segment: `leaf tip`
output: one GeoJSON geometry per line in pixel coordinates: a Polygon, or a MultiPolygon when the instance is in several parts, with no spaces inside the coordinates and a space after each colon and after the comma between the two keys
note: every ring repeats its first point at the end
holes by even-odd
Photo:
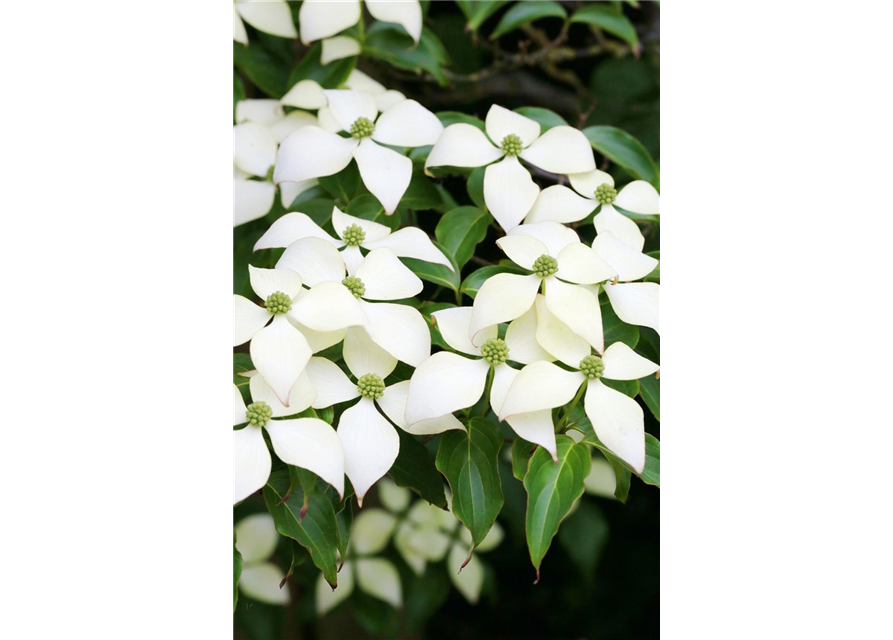
{"type": "Polygon", "coordinates": [[[536,578],[533,584],[536,585],[539,583],[540,579],[540,572],[538,568],[536,570],[536,578]]]}

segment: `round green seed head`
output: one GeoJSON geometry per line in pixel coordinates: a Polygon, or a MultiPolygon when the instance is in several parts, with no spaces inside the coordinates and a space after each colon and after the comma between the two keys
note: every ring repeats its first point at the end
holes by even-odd
{"type": "Polygon", "coordinates": [[[369,373],[364,375],[359,378],[357,386],[358,391],[363,397],[374,400],[382,396],[385,389],[385,385],[381,377],[376,374],[369,373]]]}
{"type": "Polygon", "coordinates": [[[497,338],[493,338],[486,341],[481,348],[481,354],[484,360],[492,365],[497,365],[507,362],[509,352],[509,348],[504,340],[497,338]]]}
{"type": "Polygon", "coordinates": [[[275,315],[287,313],[291,308],[291,299],[285,293],[278,291],[273,293],[266,299],[265,304],[266,309],[272,314],[275,315]]]}
{"type": "Polygon", "coordinates": [[[248,405],[246,409],[246,414],[250,425],[259,427],[263,427],[268,423],[272,416],[272,410],[268,404],[262,401],[258,401],[248,405]]]}
{"type": "Polygon", "coordinates": [[[544,278],[555,274],[558,270],[558,264],[556,259],[546,254],[544,254],[535,260],[533,267],[533,273],[539,277],[544,278]]]}
{"type": "Polygon", "coordinates": [[[595,192],[595,198],[601,205],[612,204],[616,198],[617,194],[617,190],[607,183],[604,183],[597,188],[595,192]]]}
{"type": "Polygon", "coordinates": [[[359,139],[369,137],[373,134],[375,127],[374,123],[366,117],[360,117],[352,124],[349,131],[351,136],[359,139]]]}
{"type": "Polygon", "coordinates": [[[602,377],[604,369],[604,364],[601,357],[594,355],[589,355],[582,359],[579,366],[580,371],[589,379],[596,379],[602,377]]]}
{"type": "Polygon", "coordinates": [[[365,294],[365,288],[364,284],[360,278],[352,276],[348,276],[342,280],[342,284],[353,294],[355,298],[359,298],[365,294]]]}
{"type": "Polygon", "coordinates": [[[344,230],[342,238],[348,246],[358,246],[365,240],[366,236],[365,231],[358,224],[352,224],[344,230]]]}
{"type": "Polygon", "coordinates": [[[520,138],[514,134],[509,134],[502,139],[501,148],[508,156],[517,156],[522,150],[522,143],[520,138]]]}

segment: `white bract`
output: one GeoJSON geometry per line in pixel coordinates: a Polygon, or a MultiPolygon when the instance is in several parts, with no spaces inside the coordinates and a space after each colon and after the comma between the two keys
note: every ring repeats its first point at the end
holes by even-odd
{"type": "Polygon", "coordinates": [[[369,251],[379,248],[390,248],[399,257],[413,258],[446,266],[453,271],[450,261],[431,241],[427,234],[416,227],[405,227],[395,232],[385,225],[346,214],[334,206],[332,214],[332,224],[338,237],[332,237],[308,216],[300,212],[288,213],[275,221],[254,246],[254,251],[270,248],[287,247],[294,242],[306,237],[315,237],[327,241],[339,250],[350,275],[354,275],[363,259],[361,248],[369,251]]]}
{"type": "Polygon", "coordinates": [[[592,244],[593,251],[614,268],[618,276],[610,282],[601,285],[609,299],[614,311],[621,320],[629,324],[647,326],[659,332],[659,284],[651,282],[631,282],[648,276],[658,265],[658,260],[643,253],[618,239],[611,230],[598,233],[592,244]]]}
{"type": "MultiPolygon", "coordinates": [[[[436,353],[419,365],[410,380],[408,400],[406,406],[406,421],[414,428],[433,417],[451,413],[474,405],[483,396],[491,368],[493,372],[489,399],[492,410],[498,414],[506,394],[519,371],[506,362],[510,360],[524,364],[541,360],[553,360],[551,356],[538,346],[535,337],[535,320],[531,311],[509,324],[504,340],[498,338],[498,326],[492,325],[481,332],[482,346],[476,347],[469,338],[472,307],[457,307],[434,312],[432,316],[445,342],[456,351],[475,357],[469,358],[445,351],[436,353]]],[[[555,433],[550,411],[537,411],[522,415],[514,415],[507,421],[519,436],[542,446],[556,458],[555,433]]]]}
{"type": "MultiPolygon", "coordinates": [[[[337,134],[341,127],[335,119],[330,109],[322,86],[314,80],[304,79],[294,84],[280,101],[281,104],[311,110],[318,111],[319,127],[337,134]]],[[[388,90],[382,85],[359,70],[354,69],[344,83],[346,88],[366,92],[374,97],[378,111],[382,112],[399,102],[406,100],[405,95],[395,90],[388,90]]]]}
{"type": "Polygon", "coordinates": [[[365,323],[365,316],[356,299],[339,284],[323,283],[307,291],[303,289],[301,277],[297,272],[286,269],[261,269],[249,265],[251,287],[265,305],[260,306],[239,295],[234,295],[234,347],[251,340],[250,353],[252,362],[285,406],[289,406],[289,395],[312,353],[312,349],[299,325],[317,332],[330,332],[365,323]]]}
{"type": "MultiPolygon", "coordinates": [[[[395,358],[412,366],[417,366],[430,355],[430,333],[426,322],[417,309],[409,305],[377,302],[409,298],[419,293],[423,287],[422,281],[400,261],[394,251],[388,248],[375,248],[361,260],[351,275],[346,275],[343,257],[330,241],[315,237],[306,237],[290,244],[277,263],[277,267],[292,270],[300,274],[305,284],[312,287],[336,287],[354,298],[363,318],[362,327],[348,332],[344,339],[346,349],[353,340],[366,336],[395,358]]],[[[318,309],[319,314],[337,321],[338,310],[334,308],[330,310],[318,309]]]]}
{"type": "Polygon", "coordinates": [[[645,438],[643,410],[634,399],[603,384],[601,378],[613,380],[635,380],[657,372],[660,366],[635,353],[627,344],[617,342],[608,347],[603,356],[587,355],[578,362],[561,360],[576,371],[567,371],[550,362],[536,362],[524,367],[511,385],[498,415],[501,420],[520,414],[560,407],[571,401],[582,385],[586,384],[584,408],[598,438],[615,454],[627,463],[639,474],[643,471],[645,463],[645,438]]]}
{"type": "Polygon", "coordinates": [[[521,223],[537,199],[541,189],[533,182],[529,171],[520,164],[520,158],[544,171],[561,174],[581,173],[596,169],[591,144],[582,132],[569,126],[554,126],[540,136],[541,128],[538,122],[494,104],[486,116],[486,134],[472,124],[460,123],[451,125],[445,129],[426,160],[425,168],[440,166],[477,167],[488,165],[484,177],[484,198],[489,211],[504,230],[509,231],[521,223]]]}
{"type": "MultiPolygon", "coordinates": [[[[341,0],[334,2],[327,0],[305,0],[300,9],[299,18],[302,43],[308,44],[317,40],[333,36],[358,23],[362,16],[360,0],[341,0]]],[[[417,44],[422,33],[422,13],[418,0],[366,0],[365,4],[369,12],[376,20],[400,24],[417,44]]]]}
{"type": "Polygon", "coordinates": [[[405,381],[386,386],[384,381],[396,366],[396,359],[372,342],[365,333],[352,334],[351,329],[344,343],[343,358],[356,382],[352,381],[336,364],[324,358],[312,357],[307,365],[307,373],[317,394],[311,405],[317,410],[359,398],[359,402],[341,413],[337,431],[344,453],[345,472],[353,485],[360,507],[369,488],[391,468],[399,453],[400,439],[395,429],[385,416],[402,429],[416,435],[432,434],[454,429],[464,429],[463,425],[451,415],[439,417],[410,427],[404,417],[409,382],[405,381]]]}
{"type": "Polygon", "coordinates": [[[352,137],[344,138],[317,126],[308,126],[297,131],[284,140],[279,149],[273,177],[277,184],[283,181],[300,181],[332,175],[344,169],[355,159],[364,184],[381,203],[388,215],[393,213],[410,183],[412,172],[412,160],[385,146],[412,147],[433,144],[443,131],[443,126],[435,115],[413,100],[405,100],[392,106],[378,117],[378,109],[374,98],[366,92],[351,90],[325,90],[324,93],[339,131],[348,131],[352,137]]]}
{"type": "Polygon", "coordinates": [[[537,222],[545,220],[567,223],[582,220],[597,207],[601,207],[593,221],[598,234],[610,231],[619,239],[637,251],[642,251],[645,240],[637,224],[614,207],[639,215],[659,215],[659,194],[649,182],[638,180],[629,183],[618,192],[614,187],[614,179],[610,174],[597,170],[586,173],[568,175],[573,190],[561,185],[554,185],[541,192],[527,218],[526,222],[537,222]]]}
{"type": "Polygon", "coordinates": [[[294,24],[290,10],[285,0],[234,0],[233,8],[234,10],[233,39],[248,46],[248,39],[243,20],[258,30],[274,35],[287,38],[296,38],[298,34],[294,24]]]}
{"type": "Polygon", "coordinates": [[[284,574],[280,567],[268,561],[275,550],[279,539],[272,516],[266,513],[259,513],[242,519],[235,527],[236,540],[235,545],[242,557],[242,567],[239,583],[240,592],[255,600],[274,605],[285,605],[290,603],[290,594],[287,585],[279,586],[284,578],[284,574]]]}
{"type": "Polygon", "coordinates": [[[598,351],[603,351],[603,334],[600,308],[597,294],[586,286],[614,279],[616,272],[613,267],[580,241],[575,232],[555,222],[549,221],[519,226],[497,241],[497,245],[518,265],[534,272],[529,275],[501,273],[486,279],[474,300],[470,331],[471,343],[478,345],[483,342],[482,332],[495,325],[517,318],[533,307],[539,290],[543,287],[545,303],[551,313],[598,351]]]}
{"type": "Polygon", "coordinates": [[[331,484],[343,497],[344,473],[344,459],[340,440],[331,426],[318,418],[304,418],[285,420],[275,420],[307,410],[317,395],[308,375],[302,375],[292,389],[288,407],[282,404],[261,375],[255,374],[250,379],[250,391],[253,402],[246,407],[239,389],[234,384],[234,425],[247,424],[244,428],[234,431],[234,505],[264,486],[268,480],[271,468],[271,458],[261,430],[266,430],[276,454],[283,462],[312,471],[331,484]]]}

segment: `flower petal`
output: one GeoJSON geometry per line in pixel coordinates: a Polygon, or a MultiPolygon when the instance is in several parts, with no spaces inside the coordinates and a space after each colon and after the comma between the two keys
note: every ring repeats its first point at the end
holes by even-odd
{"type": "Polygon", "coordinates": [[[365,328],[372,340],[400,361],[416,367],[429,356],[431,345],[428,325],[416,308],[405,305],[385,303],[371,303],[362,301],[362,309],[367,319],[365,328]]]}
{"type": "Polygon", "coordinates": [[[444,128],[439,119],[430,111],[414,100],[403,100],[382,113],[375,125],[375,129],[372,138],[380,143],[403,147],[415,147],[436,144],[444,128]]]}
{"type": "Polygon", "coordinates": [[[320,227],[306,214],[299,212],[290,212],[277,219],[258,240],[254,247],[254,252],[262,249],[287,247],[294,242],[303,238],[312,237],[324,240],[337,247],[344,243],[332,237],[320,227]]]}
{"type": "Polygon", "coordinates": [[[353,56],[359,55],[361,51],[360,43],[354,38],[347,36],[338,36],[322,40],[321,64],[326,65],[333,61],[353,56]]]}
{"type": "Polygon", "coordinates": [[[251,376],[249,385],[251,397],[254,402],[263,401],[272,409],[272,417],[278,418],[297,414],[307,409],[315,399],[317,392],[305,370],[299,377],[289,393],[289,403],[288,407],[282,404],[262,375],[251,376]]]}
{"type": "Polygon", "coordinates": [[[380,112],[384,112],[391,107],[407,99],[405,95],[399,91],[395,90],[389,90],[375,96],[377,107],[380,112]]]}
{"type": "Polygon", "coordinates": [[[422,421],[443,416],[475,404],[483,394],[489,367],[488,363],[480,359],[473,360],[443,350],[433,355],[418,366],[410,379],[409,395],[405,415],[407,424],[414,425],[422,421]]]}
{"type": "Polygon", "coordinates": [[[234,194],[233,227],[264,217],[271,210],[275,197],[275,187],[272,182],[235,179],[234,184],[234,194]]]}
{"type": "Polygon", "coordinates": [[[283,268],[271,269],[257,268],[249,264],[249,274],[251,286],[254,291],[262,300],[266,300],[270,295],[276,292],[285,293],[290,299],[294,299],[302,289],[302,283],[300,275],[295,271],[283,268]]]}
{"type": "Polygon", "coordinates": [[[349,215],[343,212],[335,206],[332,212],[332,224],[339,238],[343,238],[343,234],[348,226],[355,225],[359,226],[365,233],[365,238],[362,246],[369,248],[368,244],[386,237],[391,233],[391,229],[385,225],[379,223],[349,215]]]}
{"type": "MultiPolygon", "coordinates": [[[[504,339],[509,349],[509,360],[525,364],[541,360],[550,361],[556,359],[545,350],[536,340],[538,321],[535,307],[531,307],[528,311],[518,318],[509,323],[504,339]]],[[[542,296],[537,294],[536,305],[538,305],[542,296]]]]}
{"type": "Polygon", "coordinates": [[[310,329],[293,318],[287,316],[289,320],[305,337],[311,349],[314,354],[319,352],[343,341],[347,330],[346,328],[332,331],[318,331],[310,329]]]}
{"type": "Polygon", "coordinates": [[[585,410],[599,439],[615,454],[630,465],[640,474],[644,468],[645,460],[644,416],[642,409],[636,401],[624,394],[608,387],[599,380],[591,380],[587,388],[584,401],[585,410]]]}
{"type": "Polygon", "coordinates": [[[337,432],[344,451],[345,471],[355,490],[360,506],[368,489],[390,469],[399,452],[399,437],[393,426],[379,413],[373,401],[367,398],[361,398],[359,402],[345,411],[341,417],[337,432]]]}
{"type": "Polygon", "coordinates": [[[346,266],[348,275],[355,276],[357,270],[364,259],[364,257],[359,247],[355,246],[345,246],[341,252],[341,256],[346,266]]]}
{"type": "Polygon", "coordinates": [[[323,92],[328,101],[328,105],[335,119],[340,125],[342,130],[349,131],[352,125],[360,118],[365,118],[374,123],[378,113],[377,106],[372,95],[365,92],[346,89],[340,90],[324,90],[323,92]]]}
{"type": "Polygon", "coordinates": [[[612,279],[616,274],[616,270],[589,247],[578,242],[567,245],[557,256],[559,270],[556,276],[562,279],[578,284],[593,284],[612,279]]]}
{"type": "Polygon", "coordinates": [[[534,275],[523,276],[503,273],[488,278],[481,287],[474,301],[470,332],[470,337],[473,344],[478,346],[484,343],[482,331],[492,326],[518,318],[532,307],[541,282],[540,278],[534,275]]]}
{"type": "Polygon", "coordinates": [[[299,12],[300,33],[302,42],[306,44],[332,36],[357,23],[361,18],[360,0],[345,0],[337,2],[332,2],[325,0],[304,0],[299,12]]]}
{"type": "Polygon", "coordinates": [[[485,124],[486,132],[490,139],[498,147],[506,136],[513,134],[520,138],[523,147],[528,147],[540,136],[541,126],[537,121],[494,104],[490,108],[487,114],[485,124]]]}
{"type": "Polygon", "coordinates": [[[309,79],[305,79],[298,82],[288,90],[288,92],[279,100],[280,104],[314,111],[327,106],[328,102],[319,83],[314,80],[309,79]]]}
{"type": "Polygon", "coordinates": [[[237,386],[234,383],[233,387],[234,391],[234,419],[233,426],[243,424],[247,422],[247,409],[241,394],[237,386]]]}
{"type": "Polygon", "coordinates": [[[594,170],[583,173],[574,173],[568,174],[569,181],[574,190],[583,196],[590,199],[594,198],[597,188],[603,184],[607,184],[612,187],[614,186],[614,178],[609,174],[599,170],[594,170]]]}
{"type": "Polygon", "coordinates": [[[449,430],[464,430],[462,423],[451,414],[420,421],[411,426],[406,422],[405,410],[409,392],[410,381],[406,380],[386,387],[382,397],[377,400],[378,405],[389,419],[402,429],[414,435],[428,435],[440,433],[449,430]]]}
{"type": "Polygon", "coordinates": [[[369,190],[381,203],[388,215],[393,213],[407,189],[411,180],[412,170],[412,161],[408,158],[393,150],[382,146],[369,139],[364,139],[360,144],[355,153],[355,158],[364,184],[369,190]]]}
{"type": "Polygon", "coordinates": [[[549,311],[553,314],[600,353],[604,351],[604,342],[603,329],[599,300],[593,292],[581,286],[565,283],[552,276],[546,283],[545,299],[549,311]]]}
{"type": "Polygon", "coordinates": [[[353,523],[350,534],[350,539],[352,550],[359,555],[370,555],[379,553],[385,549],[396,526],[397,520],[393,515],[382,509],[372,508],[363,511],[357,516],[353,523]]]}
{"type": "Polygon", "coordinates": [[[591,354],[591,347],[585,340],[572,331],[569,326],[557,318],[549,309],[544,296],[537,296],[536,307],[536,337],[537,343],[550,354],[565,364],[574,368],[578,367],[582,359],[591,354]]]}
{"type": "Polygon", "coordinates": [[[285,38],[295,38],[299,35],[296,30],[290,9],[284,0],[240,0],[235,4],[243,20],[260,31],[285,38]]]}
{"type": "Polygon", "coordinates": [[[248,41],[247,32],[234,3],[233,8],[234,15],[233,18],[233,40],[234,40],[248,46],[248,41]]]}
{"type": "Polygon", "coordinates": [[[316,116],[302,111],[293,111],[283,118],[269,126],[270,131],[277,143],[280,143],[292,133],[302,128],[309,126],[318,126],[318,120],[316,116]]]}
{"type": "Polygon", "coordinates": [[[620,240],[609,230],[603,233],[599,233],[592,243],[592,248],[597,254],[614,268],[621,282],[627,282],[640,279],[651,273],[658,264],[658,260],[635,250],[620,240]]]}
{"type": "Polygon", "coordinates": [[[377,20],[400,24],[417,44],[419,42],[422,30],[422,12],[418,0],[405,0],[401,1],[389,0],[366,0],[366,6],[371,15],[377,20]]]}
{"type": "Polygon", "coordinates": [[[239,580],[239,589],[241,594],[260,602],[273,605],[285,605],[290,603],[290,594],[287,585],[279,586],[285,576],[281,568],[271,563],[267,563],[253,564],[243,567],[239,580]]]}
{"type": "Polygon", "coordinates": [[[265,127],[269,127],[286,116],[283,108],[279,101],[272,99],[247,99],[236,102],[235,113],[235,119],[237,124],[245,122],[252,122],[265,127]]]}
{"type": "Polygon", "coordinates": [[[417,259],[437,264],[441,264],[454,271],[453,267],[449,260],[432,242],[426,233],[417,227],[405,227],[379,240],[369,241],[367,233],[367,239],[362,246],[370,250],[384,247],[392,249],[397,256],[417,259]]]}
{"type": "Polygon", "coordinates": [[[366,593],[386,602],[398,609],[402,606],[402,588],[398,572],[391,562],[380,558],[362,558],[356,561],[357,575],[357,581],[360,589],[366,593]]]}
{"type": "Polygon", "coordinates": [[[549,255],[548,247],[542,242],[530,235],[524,234],[505,235],[496,241],[497,246],[516,264],[528,270],[532,270],[535,260],[543,255],[549,255]]]}
{"type": "Polygon", "coordinates": [[[320,571],[315,590],[315,597],[317,614],[321,616],[333,609],[351,595],[354,589],[354,575],[353,562],[346,559],[338,576],[338,585],[336,589],[332,589],[320,571]]]}
{"type": "Polygon", "coordinates": [[[652,374],[659,370],[659,365],[641,356],[623,342],[615,342],[607,348],[603,356],[604,368],[603,378],[618,380],[636,380],[652,374]]]}
{"type": "Polygon", "coordinates": [[[569,126],[557,126],[548,130],[531,145],[520,153],[521,158],[547,172],[561,174],[579,173],[594,170],[595,166],[593,150],[586,136],[579,130],[569,126]]]}
{"type": "MultiPolygon", "coordinates": [[[[543,447],[557,460],[557,448],[553,421],[551,415],[551,410],[542,410],[530,413],[520,414],[507,418],[507,422],[520,437],[543,447]]],[[[490,396],[491,409],[498,415],[507,394],[519,371],[504,364],[495,367],[490,396]]]]}
{"type": "Polygon", "coordinates": [[[659,214],[659,194],[655,188],[649,183],[643,180],[636,180],[628,184],[621,189],[613,203],[616,206],[631,212],[641,214],[659,214]]]}
{"type": "Polygon", "coordinates": [[[369,76],[358,69],[352,70],[345,83],[349,89],[363,91],[372,95],[376,96],[385,92],[386,88],[381,84],[369,76]]]}
{"type": "Polygon", "coordinates": [[[300,323],[316,331],[328,332],[348,327],[364,325],[367,321],[358,301],[342,284],[334,282],[322,282],[298,298],[293,304],[289,315],[300,323]]]}
{"type": "MultiPolygon", "coordinates": [[[[324,282],[334,282],[340,284],[345,276],[345,268],[341,255],[333,245],[333,239],[329,238],[323,239],[317,236],[306,236],[290,243],[276,264],[277,269],[289,269],[298,273],[306,286],[313,287],[324,282]]],[[[264,244],[271,244],[274,238],[277,244],[289,238],[285,232],[315,232],[315,230],[300,219],[294,219],[264,244]]]]}
{"type": "MultiPolygon", "coordinates": [[[[436,311],[431,314],[437,328],[444,340],[451,348],[473,356],[480,356],[480,348],[473,345],[469,337],[473,308],[469,307],[455,307],[436,311]]],[[[494,325],[483,331],[481,337],[482,341],[498,337],[498,327],[494,325]]]]}
{"type": "Polygon", "coordinates": [[[259,331],[265,326],[272,316],[265,308],[259,306],[242,296],[238,295],[234,295],[234,337],[233,346],[238,346],[250,340],[259,331]]]}
{"type": "Polygon", "coordinates": [[[283,208],[287,209],[290,208],[296,198],[301,194],[311,188],[318,185],[317,179],[311,179],[299,182],[284,181],[279,184],[280,197],[283,208]]]}
{"type": "Polygon", "coordinates": [[[526,218],[524,223],[532,223],[549,220],[564,223],[568,223],[582,220],[598,206],[597,201],[580,196],[570,189],[562,185],[554,185],[542,190],[526,218]]]}
{"type": "Polygon", "coordinates": [[[446,127],[426,159],[425,168],[437,166],[472,167],[480,167],[491,163],[503,156],[502,150],[494,146],[480,129],[467,123],[458,123],[446,127]]]}
{"type": "Polygon", "coordinates": [[[250,353],[252,362],[283,404],[288,407],[290,392],[297,381],[312,353],[303,335],[282,315],[274,316],[273,322],[256,333],[250,342],[250,353]]]}
{"type": "Polygon", "coordinates": [[[526,235],[534,237],[546,245],[548,255],[557,258],[562,249],[572,243],[580,242],[580,238],[574,230],[554,221],[544,221],[526,224],[516,227],[508,235],[526,235]]]}
{"type": "Polygon", "coordinates": [[[332,426],[317,418],[301,418],[289,420],[271,420],[265,426],[275,452],[283,462],[311,471],[333,486],[342,498],[344,491],[344,463],[341,442],[332,426]]]}
{"type": "Polygon", "coordinates": [[[590,473],[584,480],[585,493],[611,499],[615,499],[616,481],[616,477],[613,469],[610,463],[603,457],[593,457],[591,460],[590,473]]]}
{"type": "Polygon", "coordinates": [[[531,209],[541,190],[532,179],[527,169],[522,166],[516,157],[510,156],[486,168],[484,178],[484,194],[485,202],[492,215],[504,230],[509,231],[521,223],[531,209]]]}
{"type": "Polygon", "coordinates": [[[265,485],[269,477],[272,461],[260,428],[249,424],[245,428],[233,432],[234,460],[234,504],[243,500],[265,485]]]}
{"type": "Polygon", "coordinates": [[[246,122],[233,127],[234,145],[234,164],[241,170],[249,174],[260,177],[265,177],[276,161],[276,141],[269,130],[264,126],[250,122],[246,122]]]}
{"type": "Polygon", "coordinates": [[[659,332],[659,285],[655,283],[625,283],[614,285],[608,284],[603,287],[617,316],[625,323],[649,327],[659,332]]]}
{"type": "Polygon", "coordinates": [[[448,573],[451,581],[456,588],[470,604],[477,605],[484,582],[484,570],[481,561],[474,555],[465,563],[467,552],[459,543],[452,545],[447,563],[449,569],[448,573]],[[461,572],[457,572],[456,567],[463,567],[461,572]]]}
{"type": "Polygon", "coordinates": [[[235,527],[236,540],[235,545],[242,556],[243,563],[250,563],[264,561],[272,555],[279,541],[279,536],[276,530],[273,518],[267,513],[258,513],[242,519],[235,527]]]}
{"type": "Polygon", "coordinates": [[[536,362],[526,366],[518,373],[505,396],[499,415],[500,421],[515,415],[550,409],[564,405],[571,400],[585,379],[582,373],[565,371],[553,363],[545,362],[536,362]]]}
{"type": "Polygon", "coordinates": [[[325,358],[317,357],[312,357],[308,362],[305,370],[317,394],[312,404],[313,409],[326,408],[342,402],[352,400],[360,395],[357,389],[357,385],[351,381],[338,365],[325,358]]]}
{"type": "Polygon", "coordinates": [[[372,341],[365,329],[358,327],[353,327],[347,330],[343,347],[343,358],[352,374],[358,379],[362,376],[370,373],[379,375],[383,379],[390,375],[396,367],[397,361],[394,357],[372,341]]]}
{"type": "Polygon", "coordinates": [[[637,224],[632,220],[618,211],[611,205],[602,205],[598,214],[594,217],[593,222],[598,234],[602,234],[610,231],[620,240],[635,250],[641,252],[644,246],[645,239],[637,224]]]}
{"type": "Polygon", "coordinates": [[[398,300],[413,297],[423,290],[423,284],[420,278],[401,262],[393,250],[386,248],[379,248],[371,251],[360,264],[356,271],[356,277],[361,279],[365,287],[365,292],[362,297],[367,300],[398,300]]]}
{"type": "Polygon", "coordinates": [[[339,172],[349,165],[359,141],[353,138],[343,138],[322,128],[313,125],[300,128],[280,143],[273,178],[276,183],[287,181],[297,182],[309,179],[332,175],[339,172]]]}

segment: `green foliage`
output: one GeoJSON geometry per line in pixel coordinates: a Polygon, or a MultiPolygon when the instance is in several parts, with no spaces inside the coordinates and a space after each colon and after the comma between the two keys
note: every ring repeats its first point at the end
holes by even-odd
{"type": "Polygon", "coordinates": [[[609,524],[604,512],[594,503],[582,499],[578,501],[577,506],[565,520],[557,534],[559,542],[587,583],[591,582],[609,536],[609,524]]]}
{"type": "Polygon", "coordinates": [[[398,486],[409,488],[430,503],[445,509],[447,505],[442,478],[437,472],[435,465],[427,451],[413,436],[398,428],[400,440],[400,452],[389,472],[390,476],[398,486]]]}
{"type": "Polygon", "coordinates": [[[419,45],[415,46],[411,37],[401,28],[390,24],[378,22],[370,28],[363,46],[363,52],[395,67],[419,73],[426,71],[436,78],[439,84],[445,86],[448,82],[442,66],[449,64],[449,56],[437,36],[427,27],[423,29],[419,45]]]}
{"type": "Polygon", "coordinates": [[[279,98],[287,91],[289,79],[289,71],[286,65],[262,47],[257,45],[246,46],[233,41],[233,59],[235,67],[242,73],[256,86],[270,97],[279,98]]]}
{"type": "Polygon", "coordinates": [[[493,40],[532,22],[546,17],[567,18],[567,11],[556,1],[545,1],[532,0],[517,3],[504,13],[497,26],[489,37],[493,40]]]}
{"type": "Polygon", "coordinates": [[[571,23],[582,23],[595,26],[619,37],[630,45],[637,51],[639,47],[639,41],[635,28],[626,16],[625,17],[617,4],[605,2],[595,2],[586,4],[574,13],[570,20],[571,23]]]}
{"type": "Polygon", "coordinates": [[[301,61],[291,71],[288,78],[287,89],[289,89],[302,80],[313,80],[319,83],[323,88],[332,89],[340,87],[347,79],[355,67],[357,57],[350,57],[330,62],[326,65],[322,65],[321,58],[322,44],[317,42],[305,53],[301,61]]]}
{"type": "Polygon", "coordinates": [[[568,126],[568,122],[558,114],[551,110],[539,107],[519,107],[514,111],[536,121],[541,125],[541,132],[543,133],[555,126],[568,126]]]}
{"type": "Polygon", "coordinates": [[[456,264],[460,269],[474,254],[476,246],[485,238],[492,218],[487,212],[478,208],[466,206],[450,210],[442,216],[435,230],[435,235],[442,246],[454,259],[456,264]]]}
{"type": "Polygon", "coordinates": [[[582,130],[589,140],[594,149],[613,162],[627,170],[634,178],[645,180],[659,187],[659,171],[654,161],[649,153],[641,143],[626,132],[611,126],[593,126],[582,130]]]}
{"type": "Polygon", "coordinates": [[[508,4],[508,0],[457,0],[457,3],[467,18],[468,28],[475,33],[486,20],[503,6],[508,4]]]}

